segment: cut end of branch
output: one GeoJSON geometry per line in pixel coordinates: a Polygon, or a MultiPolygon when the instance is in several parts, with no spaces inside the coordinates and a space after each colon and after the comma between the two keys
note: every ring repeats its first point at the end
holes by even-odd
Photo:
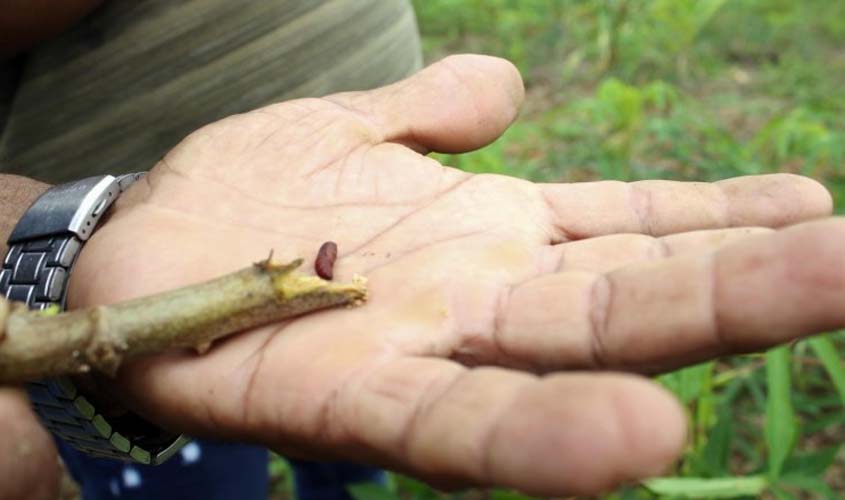
{"type": "Polygon", "coordinates": [[[367,279],[363,276],[357,274],[353,276],[351,286],[355,287],[356,289],[361,291],[361,295],[353,299],[353,301],[348,304],[352,307],[358,307],[363,305],[367,301],[368,297],[367,279]]]}
{"type": "Polygon", "coordinates": [[[360,276],[347,283],[330,282],[316,276],[311,276],[287,273],[273,276],[273,286],[276,291],[278,300],[285,303],[307,297],[313,297],[312,305],[315,309],[345,304],[360,305],[366,301],[367,292],[366,279],[360,276]]]}

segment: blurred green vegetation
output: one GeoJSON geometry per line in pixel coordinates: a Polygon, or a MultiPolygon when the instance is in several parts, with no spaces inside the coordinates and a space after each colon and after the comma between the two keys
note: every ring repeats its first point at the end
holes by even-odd
{"type": "MultiPolygon", "coordinates": [[[[839,213],[845,204],[845,8],[842,0],[583,0],[414,0],[428,61],[456,52],[477,52],[503,56],[517,64],[526,82],[527,100],[519,121],[496,143],[467,155],[438,155],[442,163],[475,172],[503,173],[541,181],[666,178],[686,180],[714,180],[739,175],[772,172],[796,172],[821,180],[833,191],[839,213]]],[[[842,362],[845,336],[839,332],[763,353],[703,364],[659,377],[687,407],[691,430],[687,452],[671,476],[603,496],[607,499],[696,498],[845,498],[845,456],[840,446],[845,440],[845,369],[842,362]]],[[[431,499],[448,498],[409,478],[394,475],[388,488],[364,484],[353,491],[358,499],[431,499]]],[[[450,497],[510,500],[526,498],[507,491],[470,492],[450,497]]]]}
{"type": "Polygon", "coordinates": [[[631,180],[654,177],[705,180],[752,173],[784,171],[808,174],[826,182],[836,193],[839,208],[845,200],[845,175],[839,167],[845,160],[845,2],[824,0],[795,1],[787,0],[596,0],[573,2],[554,0],[419,0],[415,1],[426,54],[430,61],[452,52],[478,52],[503,56],[516,63],[524,77],[527,90],[526,108],[517,124],[495,145],[473,154],[442,158],[445,163],[472,171],[504,172],[537,180],[574,181],[607,178],[631,180]]]}

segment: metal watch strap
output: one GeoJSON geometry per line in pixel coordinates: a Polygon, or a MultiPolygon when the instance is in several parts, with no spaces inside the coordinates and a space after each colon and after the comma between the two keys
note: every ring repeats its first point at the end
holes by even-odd
{"type": "MultiPolygon", "coordinates": [[[[8,299],[25,302],[33,309],[43,309],[55,304],[64,309],[68,277],[81,248],[93,232],[100,218],[119,195],[144,174],[138,173],[118,177],[108,176],[94,177],[51,188],[34,203],[18,223],[9,238],[9,249],[0,270],[0,290],[8,299]]],[[[69,377],[58,377],[27,384],[27,390],[34,408],[46,427],[70,445],[90,455],[155,465],[163,462],[175,453],[188,439],[183,436],[165,433],[132,414],[108,421],[79,390],[69,377]]]]}

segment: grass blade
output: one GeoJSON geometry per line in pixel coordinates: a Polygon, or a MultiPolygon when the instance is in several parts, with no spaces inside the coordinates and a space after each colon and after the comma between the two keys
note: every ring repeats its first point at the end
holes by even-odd
{"type": "Polygon", "coordinates": [[[825,368],[835,387],[844,407],[845,405],[845,367],[832,341],[827,336],[820,336],[810,339],[808,342],[825,368]]]}
{"type": "Polygon", "coordinates": [[[841,446],[837,445],[812,452],[803,454],[797,453],[793,454],[785,463],[781,479],[785,481],[787,476],[821,477],[835,461],[841,446]]]}
{"type": "Polygon", "coordinates": [[[790,454],[797,435],[797,422],[791,400],[790,357],[789,347],[784,346],[770,350],[766,355],[767,362],[766,367],[768,390],[766,409],[765,438],[768,449],[768,470],[770,477],[775,478],[779,477],[784,464],[790,454]]]}
{"type": "Polygon", "coordinates": [[[659,478],[646,481],[643,485],[650,491],[658,495],[692,499],[710,499],[733,498],[748,496],[759,497],[769,484],[765,476],[749,476],[747,477],[731,477],[710,479],[696,478],[659,478]]]}
{"type": "MultiPolygon", "coordinates": [[[[780,485],[788,485],[801,490],[807,493],[811,492],[817,494],[811,498],[816,498],[828,500],[836,500],[841,498],[830,486],[826,484],[823,477],[797,476],[786,475],[780,479],[780,485]]],[[[806,498],[804,495],[802,498],[806,498]]]]}
{"type": "Polygon", "coordinates": [[[383,485],[370,482],[365,482],[361,483],[357,483],[347,486],[347,491],[354,500],[400,500],[399,496],[391,491],[383,485]]]}

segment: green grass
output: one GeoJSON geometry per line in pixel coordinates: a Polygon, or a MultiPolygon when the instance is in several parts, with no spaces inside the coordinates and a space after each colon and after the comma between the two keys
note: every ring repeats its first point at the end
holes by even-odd
{"type": "Polygon", "coordinates": [[[517,124],[494,146],[471,154],[441,158],[449,164],[477,172],[505,172],[538,180],[576,181],[600,178],[638,179],[654,177],[705,180],[744,174],[783,171],[803,173],[824,180],[834,192],[840,209],[845,201],[845,175],[839,167],[845,159],[845,3],[820,0],[801,2],[774,0],[685,0],[563,2],[554,0],[420,0],[415,3],[429,61],[451,52],[474,51],[504,56],[516,63],[524,76],[528,94],[526,109],[517,124]]]}
{"type": "MultiPolygon", "coordinates": [[[[714,180],[738,175],[777,172],[805,173],[825,183],[833,193],[839,213],[845,204],[845,2],[835,0],[584,0],[414,0],[428,61],[456,52],[480,52],[507,57],[519,67],[527,86],[526,106],[518,122],[494,145],[466,155],[438,155],[443,163],[474,172],[495,172],[543,181],[665,178],[685,180],[714,180]]],[[[845,370],[842,363],[845,334],[839,333],[804,341],[765,353],[706,363],[659,377],[687,407],[691,432],[685,456],[671,476],[603,496],[607,499],[692,498],[841,498],[845,493],[845,457],[839,447],[845,438],[845,370]]],[[[389,489],[365,485],[353,491],[358,499],[448,498],[409,478],[394,475],[389,489]]],[[[497,490],[456,494],[450,497],[508,499],[527,498],[497,490]]]]}

